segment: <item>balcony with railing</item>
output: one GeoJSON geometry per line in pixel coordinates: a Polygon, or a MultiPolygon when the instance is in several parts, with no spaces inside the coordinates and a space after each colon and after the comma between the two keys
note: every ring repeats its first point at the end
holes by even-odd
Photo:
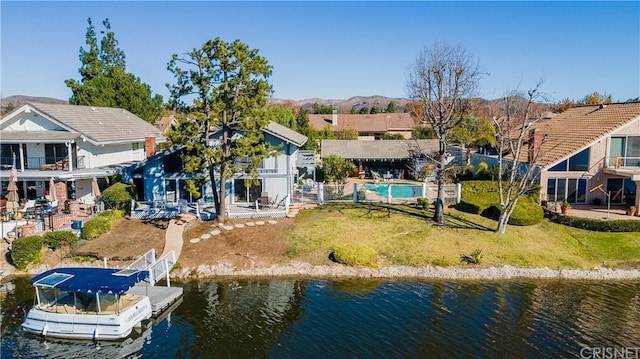
{"type": "Polygon", "coordinates": [[[612,168],[640,168],[640,157],[616,157],[609,160],[609,167],[612,168]]]}
{"type": "MultiPolygon", "coordinates": [[[[61,171],[69,171],[69,161],[68,156],[54,156],[52,157],[26,157],[24,160],[24,166],[20,167],[19,158],[16,164],[18,169],[24,168],[26,170],[40,170],[45,171],[49,170],[52,171],[56,170],[61,171]]],[[[13,164],[13,157],[0,157],[0,164],[4,169],[11,168],[13,164]]],[[[86,167],[85,164],[84,156],[78,156],[77,161],[73,164],[73,168],[81,169],[86,167]]]]}

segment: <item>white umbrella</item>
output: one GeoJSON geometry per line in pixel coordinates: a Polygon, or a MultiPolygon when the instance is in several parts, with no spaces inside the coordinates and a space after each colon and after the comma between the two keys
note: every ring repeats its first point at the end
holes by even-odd
{"type": "Polygon", "coordinates": [[[52,203],[53,202],[57,200],[57,196],[56,191],[54,178],[52,177],[51,176],[49,183],[49,189],[50,195],[49,199],[52,203]]]}

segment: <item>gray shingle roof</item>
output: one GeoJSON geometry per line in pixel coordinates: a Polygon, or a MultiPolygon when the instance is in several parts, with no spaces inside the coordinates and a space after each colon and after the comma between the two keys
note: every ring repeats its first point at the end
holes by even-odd
{"type": "Polygon", "coordinates": [[[307,137],[297,132],[279,124],[274,122],[270,122],[264,129],[264,131],[273,135],[279,137],[292,143],[300,147],[304,145],[307,141],[307,137]]]}
{"type": "Polygon", "coordinates": [[[43,113],[69,128],[83,135],[91,141],[97,144],[116,142],[130,142],[143,140],[146,136],[162,137],[159,129],[143,120],[125,109],[88,106],[82,106],[62,104],[51,104],[29,103],[34,109],[43,113]]]}
{"type": "Polygon", "coordinates": [[[42,142],[49,142],[58,141],[63,142],[80,137],[80,134],[74,132],[60,131],[2,131],[2,141],[16,141],[37,143],[42,142]]]}
{"type": "MultiPolygon", "coordinates": [[[[322,157],[330,155],[338,155],[345,159],[362,160],[372,160],[391,159],[398,160],[410,158],[410,149],[416,147],[416,140],[385,140],[369,141],[347,140],[323,140],[321,146],[321,151],[322,157]]],[[[428,153],[437,151],[438,147],[438,140],[418,140],[417,143],[420,147],[420,149],[428,153]]]]}

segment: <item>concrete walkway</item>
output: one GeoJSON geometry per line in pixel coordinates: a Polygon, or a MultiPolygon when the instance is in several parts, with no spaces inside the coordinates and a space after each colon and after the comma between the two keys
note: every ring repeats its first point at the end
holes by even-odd
{"type": "Polygon", "coordinates": [[[165,243],[163,251],[162,256],[173,250],[175,253],[176,261],[179,257],[180,256],[183,244],[183,235],[184,229],[186,224],[191,221],[196,219],[195,215],[187,214],[181,214],[175,218],[170,220],[165,234],[165,243]]]}

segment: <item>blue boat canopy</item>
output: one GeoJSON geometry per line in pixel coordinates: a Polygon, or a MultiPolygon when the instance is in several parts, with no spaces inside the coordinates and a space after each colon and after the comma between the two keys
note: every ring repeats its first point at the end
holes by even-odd
{"type": "Polygon", "coordinates": [[[149,276],[149,272],[136,270],[107,268],[56,268],[44,272],[31,279],[31,283],[35,286],[57,288],[64,291],[94,293],[98,292],[120,294],[126,291],[139,282],[147,280],[149,276]]]}

